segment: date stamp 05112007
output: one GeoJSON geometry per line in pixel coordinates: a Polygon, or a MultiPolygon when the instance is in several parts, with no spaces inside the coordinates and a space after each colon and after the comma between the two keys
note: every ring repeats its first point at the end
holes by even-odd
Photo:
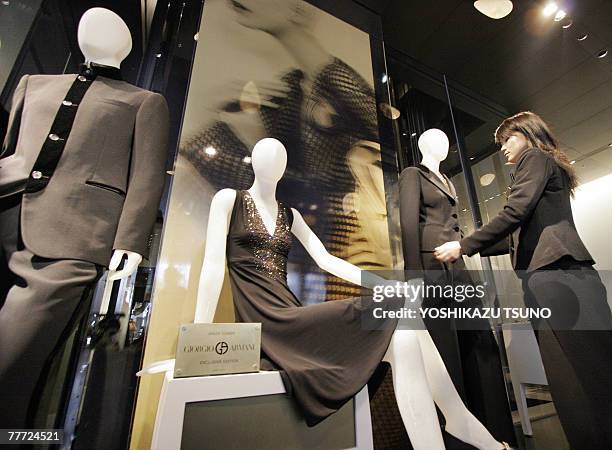
{"type": "Polygon", "coordinates": [[[0,445],[5,444],[56,444],[63,442],[64,430],[58,429],[0,429],[0,445]]]}

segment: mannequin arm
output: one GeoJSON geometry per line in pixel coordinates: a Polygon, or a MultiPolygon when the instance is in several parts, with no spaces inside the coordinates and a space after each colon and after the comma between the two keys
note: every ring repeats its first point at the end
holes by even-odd
{"type": "Polygon", "coordinates": [[[350,263],[328,253],[324,246],[319,239],[308,226],[299,212],[292,207],[293,217],[292,232],[302,244],[306,250],[320,268],[338,277],[358,285],[369,288],[376,284],[385,284],[389,282],[381,277],[365,271],[350,263]],[[363,277],[367,274],[367,282],[363,277]]]}
{"type": "Polygon", "coordinates": [[[226,260],[226,241],[229,228],[230,217],[236,197],[236,191],[229,189],[223,189],[214,195],[211,204],[206,236],[205,253],[199,281],[194,323],[212,323],[223,283],[226,260]]]}
{"type": "Polygon", "coordinates": [[[130,275],[136,271],[143,258],[140,254],[131,251],[120,249],[115,249],[109,264],[109,279],[113,281],[128,277],[130,275]],[[126,262],[121,270],[117,271],[117,269],[124,255],[128,256],[126,262]]]}

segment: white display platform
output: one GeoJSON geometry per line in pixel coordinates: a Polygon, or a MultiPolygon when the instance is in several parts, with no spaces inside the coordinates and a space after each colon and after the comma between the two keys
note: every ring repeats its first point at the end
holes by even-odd
{"type": "MultiPolygon", "coordinates": [[[[256,373],[183,378],[174,379],[172,370],[165,371],[165,377],[158,406],[152,443],[152,450],[180,450],[186,406],[189,403],[270,395],[285,395],[285,389],[278,371],[264,371],[256,373]]],[[[354,397],[354,421],[356,450],[373,450],[373,443],[371,421],[367,385],[354,397]]],[[[257,448],[255,441],[252,448],[257,448]]]]}
{"type": "Polygon", "coordinates": [[[527,323],[506,323],[502,325],[502,329],[509,366],[510,375],[522,427],[523,433],[528,436],[533,435],[526,399],[525,384],[549,385],[546,376],[535,334],[531,324],[527,323]]]}

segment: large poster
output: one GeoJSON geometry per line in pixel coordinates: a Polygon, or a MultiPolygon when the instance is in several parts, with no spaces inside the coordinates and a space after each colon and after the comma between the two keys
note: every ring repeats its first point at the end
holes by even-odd
{"type": "MultiPolygon", "coordinates": [[[[157,268],[153,312],[148,334],[144,364],[173,357],[178,324],[193,321],[198,284],[204,252],[209,208],[212,197],[221,188],[248,189],[254,180],[249,155],[255,143],[263,137],[275,137],[285,144],[288,155],[287,170],[278,187],[277,198],[286,205],[298,209],[330,252],[363,268],[386,269],[392,265],[374,92],[369,35],[303,1],[297,0],[208,0],[205,4],[187,100],[159,263],[157,268]]],[[[321,272],[295,238],[288,269],[288,284],[303,304],[334,300],[359,295],[355,286],[321,272]]],[[[145,421],[143,414],[154,415],[155,401],[147,396],[156,391],[155,381],[142,380],[135,429],[145,421]]],[[[215,318],[217,322],[233,321],[231,294],[225,284],[215,318]]]]}

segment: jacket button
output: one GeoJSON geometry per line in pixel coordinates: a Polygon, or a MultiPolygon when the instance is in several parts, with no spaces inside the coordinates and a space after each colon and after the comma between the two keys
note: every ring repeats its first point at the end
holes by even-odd
{"type": "Polygon", "coordinates": [[[32,174],[31,173],[33,179],[38,179],[42,178],[42,173],[39,171],[33,171],[32,174]]]}
{"type": "Polygon", "coordinates": [[[452,216],[453,218],[457,218],[458,217],[456,213],[453,213],[452,216]]]}
{"type": "Polygon", "coordinates": [[[71,101],[65,100],[61,102],[63,103],[62,104],[65,106],[71,106],[74,104],[71,101]]]}
{"type": "Polygon", "coordinates": [[[50,140],[54,141],[58,141],[60,138],[57,134],[51,133],[53,134],[49,134],[49,136],[48,136],[50,140]]]}
{"type": "Polygon", "coordinates": [[[455,232],[459,232],[460,231],[460,227],[456,225],[456,227],[455,225],[453,229],[455,232]]]}

